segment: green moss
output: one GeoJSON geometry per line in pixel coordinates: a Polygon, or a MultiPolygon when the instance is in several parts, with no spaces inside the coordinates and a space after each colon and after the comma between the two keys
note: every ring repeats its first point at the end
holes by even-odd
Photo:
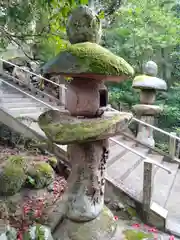
{"type": "Polygon", "coordinates": [[[132,67],[122,58],[117,56],[108,50],[95,43],[86,42],[84,43],[79,43],[67,46],[67,52],[71,53],[74,56],[79,60],[81,64],[86,66],[87,70],[87,72],[105,75],[110,75],[119,76],[123,74],[129,75],[132,76],[134,75],[134,71],[132,67]]]}
{"type": "Polygon", "coordinates": [[[122,58],[114,54],[105,48],[95,43],[86,42],[82,43],[78,43],[69,45],[54,58],[43,66],[43,74],[61,74],[69,76],[69,74],[81,74],[85,73],[109,76],[120,76],[125,75],[130,77],[134,75],[134,71],[132,67],[122,58]]]}
{"type": "Polygon", "coordinates": [[[13,195],[19,191],[24,183],[26,179],[26,175],[23,169],[19,166],[12,166],[12,164],[7,164],[3,169],[0,175],[0,195],[13,195]]]}
{"type": "Polygon", "coordinates": [[[135,83],[140,82],[145,80],[150,81],[152,80],[152,76],[144,75],[138,75],[140,76],[136,76],[133,81],[133,82],[137,82],[135,83]]]}
{"type": "Polygon", "coordinates": [[[32,187],[37,189],[42,188],[48,185],[53,181],[54,177],[54,172],[52,168],[48,163],[44,162],[40,162],[35,164],[28,169],[28,175],[30,178],[32,183],[32,187]]]}
{"type": "Polygon", "coordinates": [[[140,231],[132,230],[127,230],[123,232],[125,233],[124,234],[126,238],[126,240],[142,240],[147,238],[151,238],[153,237],[152,234],[148,234],[140,231]]]}
{"type": "Polygon", "coordinates": [[[136,210],[130,207],[128,207],[127,210],[131,217],[136,217],[137,215],[136,210]]]}
{"type": "Polygon", "coordinates": [[[86,141],[91,139],[95,139],[99,136],[105,133],[114,125],[123,120],[127,119],[127,116],[123,116],[118,114],[112,117],[104,119],[96,119],[80,121],[76,123],[75,121],[68,123],[68,121],[65,122],[67,123],[51,123],[46,125],[44,121],[44,124],[40,123],[41,128],[52,141],[57,143],[62,144],[70,143],[76,141],[86,141]]]}
{"type": "Polygon", "coordinates": [[[27,161],[26,158],[23,157],[19,155],[15,155],[8,157],[7,161],[9,163],[7,164],[12,164],[23,168],[24,170],[27,165],[27,161]]]}
{"type": "Polygon", "coordinates": [[[56,157],[50,157],[52,158],[48,158],[48,162],[51,166],[51,167],[55,168],[57,165],[57,161],[56,157]]]}

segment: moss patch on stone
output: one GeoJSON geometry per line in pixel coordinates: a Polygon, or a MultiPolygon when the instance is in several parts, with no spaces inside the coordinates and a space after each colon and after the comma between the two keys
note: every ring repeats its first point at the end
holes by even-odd
{"type": "Polygon", "coordinates": [[[165,81],[159,78],[151,76],[145,75],[138,75],[140,76],[136,76],[133,81],[132,87],[134,88],[143,89],[151,89],[160,90],[164,91],[167,90],[167,85],[165,81]]]}
{"type": "Polygon", "coordinates": [[[59,120],[59,123],[55,122],[49,123],[49,124],[44,121],[39,119],[39,124],[41,128],[52,141],[61,144],[65,144],[75,142],[75,141],[80,142],[91,140],[93,139],[96,140],[96,138],[106,133],[108,133],[108,130],[112,128],[121,121],[125,123],[125,119],[129,120],[128,119],[128,115],[114,114],[114,116],[110,117],[103,118],[85,119],[76,119],[72,117],[67,116],[67,120],[59,120]],[[68,122],[68,118],[71,118],[71,122],[70,119],[68,122]]]}
{"type": "Polygon", "coordinates": [[[153,237],[152,234],[148,234],[141,231],[131,230],[126,230],[125,232],[124,230],[125,239],[128,240],[141,240],[149,238],[152,238],[153,237]]]}
{"type": "Polygon", "coordinates": [[[127,211],[131,217],[137,217],[137,214],[135,209],[131,207],[129,207],[128,206],[127,211]]]}
{"type": "Polygon", "coordinates": [[[50,165],[48,163],[44,162],[38,162],[40,163],[36,163],[29,167],[27,174],[30,177],[31,181],[32,182],[29,182],[33,188],[39,189],[49,185],[54,179],[54,171],[50,165]]]}
{"type": "Polygon", "coordinates": [[[133,81],[133,82],[137,82],[135,83],[140,82],[145,80],[150,81],[151,81],[152,77],[153,76],[143,75],[138,75],[140,76],[136,76],[133,81]]]}
{"type": "Polygon", "coordinates": [[[56,167],[58,162],[56,158],[57,157],[50,157],[52,158],[48,158],[48,162],[52,168],[55,168],[56,167]]]}
{"type": "Polygon", "coordinates": [[[7,164],[8,165],[5,165],[0,174],[0,183],[1,181],[0,188],[0,195],[13,195],[19,191],[23,185],[26,179],[26,175],[22,167],[17,165],[7,164]]]}
{"type": "Polygon", "coordinates": [[[13,164],[11,165],[15,166],[13,165],[18,166],[24,169],[24,171],[27,166],[27,159],[25,157],[18,155],[11,155],[13,156],[9,156],[7,160],[8,164],[13,164]]]}
{"type": "Polygon", "coordinates": [[[69,45],[66,50],[74,56],[77,57],[81,64],[85,64],[87,66],[88,72],[111,76],[111,75],[115,76],[119,76],[123,74],[133,76],[134,72],[133,68],[122,58],[114,54],[107,49],[102,47],[99,45],[95,43],[86,42],[84,43],[78,43],[73,45],[69,45]]]}
{"type": "Polygon", "coordinates": [[[85,42],[84,43],[80,43],[68,45],[65,50],[61,51],[57,56],[46,64],[43,68],[43,73],[55,74],[59,74],[64,73],[64,74],[74,73],[78,74],[85,73],[101,75],[106,76],[120,76],[124,75],[129,76],[134,76],[134,69],[122,58],[114,54],[110,51],[103,47],[95,43],[85,42]]]}

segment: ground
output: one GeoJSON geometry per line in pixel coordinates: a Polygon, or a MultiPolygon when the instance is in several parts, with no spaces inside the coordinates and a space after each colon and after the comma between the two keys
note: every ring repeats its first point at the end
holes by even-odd
{"type": "MultiPolygon", "coordinates": [[[[56,221],[54,214],[54,209],[57,209],[59,205],[59,200],[66,187],[66,181],[63,177],[58,175],[50,165],[48,159],[52,159],[52,156],[45,155],[35,149],[29,149],[29,151],[21,147],[12,147],[5,141],[0,141],[0,180],[9,180],[8,185],[6,181],[2,184],[3,188],[0,187],[0,215],[5,224],[7,219],[11,226],[21,230],[21,231],[35,221],[36,223],[47,224],[53,227],[54,221],[56,221]],[[6,177],[5,173],[9,173],[6,177]],[[23,178],[20,174],[19,173],[23,174],[23,178]]],[[[61,218],[62,213],[57,217],[61,218]]],[[[55,159],[53,163],[55,167],[55,159]]]]}

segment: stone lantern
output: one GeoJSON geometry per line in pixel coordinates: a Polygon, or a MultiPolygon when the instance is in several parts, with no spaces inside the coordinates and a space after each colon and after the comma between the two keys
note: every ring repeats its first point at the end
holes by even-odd
{"type": "Polygon", "coordinates": [[[44,131],[50,142],[63,145],[69,145],[67,150],[69,160],[72,166],[72,172],[68,180],[68,190],[64,196],[66,203],[65,217],[62,223],[56,228],[54,235],[55,239],[62,240],[79,240],[83,239],[90,240],[102,240],[119,239],[117,224],[114,219],[112,213],[104,205],[105,170],[109,152],[109,145],[108,138],[119,133],[127,127],[132,115],[129,113],[118,113],[103,111],[107,104],[107,90],[103,81],[121,81],[133,75],[134,71],[130,65],[123,59],[115,55],[108,50],[97,44],[99,41],[99,35],[101,35],[101,27],[99,19],[92,10],[85,6],[81,6],[73,11],[68,22],[67,31],[71,44],[43,67],[43,74],[67,76],[72,78],[71,83],[67,85],[67,90],[66,107],[67,113],[63,113],[56,110],[51,110],[44,113],[39,117],[39,124],[42,130],[44,131]]]}
{"type": "MultiPolygon", "coordinates": [[[[154,117],[161,113],[163,109],[157,105],[153,105],[155,101],[157,91],[166,91],[167,89],[167,85],[165,81],[161,79],[156,77],[158,72],[158,68],[156,63],[152,61],[148,61],[144,67],[144,74],[139,76],[135,77],[133,81],[132,87],[136,89],[140,89],[140,104],[135,105],[133,106],[133,110],[138,118],[143,121],[149,124],[154,125],[154,117]]],[[[139,124],[137,136],[137,140],[151,147],[155,147],[155,142],[153,136],[153,129],[150,127],[146,126],[142,124],[139,124]]]]}

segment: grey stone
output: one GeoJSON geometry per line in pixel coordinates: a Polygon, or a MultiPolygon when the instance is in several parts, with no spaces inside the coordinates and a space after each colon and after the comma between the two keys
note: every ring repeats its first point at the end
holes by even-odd
{"type": "Polygon", "coordinates": [[[156,63],[152,61],[148,61],[145,65],[143,69],[145,74],[151,76],[156,76],[158,72],[158,67],[156,63]]]}
{"type": "Polygon", "coordinates": [[[166,91],[167,89],[167,85],[165,81],[159,78],[146,75],[141,75],[136,77],[135,77],[133,81],[132,87],[134,88],[141,89],[151,89],[166,91]]]}
{"type": "Polygon", "coordinates": [[[126,207],[123,203],[119,202],[118,204],[118,208],[121,210],[125,210],[126,208],[126,207]]]}
{"type": "Polygon", "coordinates": [[[133,111],[139,116],[146,115],[144,116],[149,116],[149,115],[153,116],[162,112],[164,110],[161,107],[154,105],[138,104],[133,106],[133,111]]]}
{"type": "Polygon", "coordinates": [[[69,17],[66,30],[67,30],[67,35],[69,39],[69,40],[72,44],[82,42],[94,42],[99,43],[101,38],[102,32],[101,26],[101,22],[97,15],[93,10],[86,6],[79,6],[79,7],[72,11],[71,16],[69,17]]]}
{"type": "Polygon", "coordinates": [[[0,233],[0,240],[17,240],[17,231],[13,228],[8,225],[7,224],[6,231],[4,233],[0,233]]]}

